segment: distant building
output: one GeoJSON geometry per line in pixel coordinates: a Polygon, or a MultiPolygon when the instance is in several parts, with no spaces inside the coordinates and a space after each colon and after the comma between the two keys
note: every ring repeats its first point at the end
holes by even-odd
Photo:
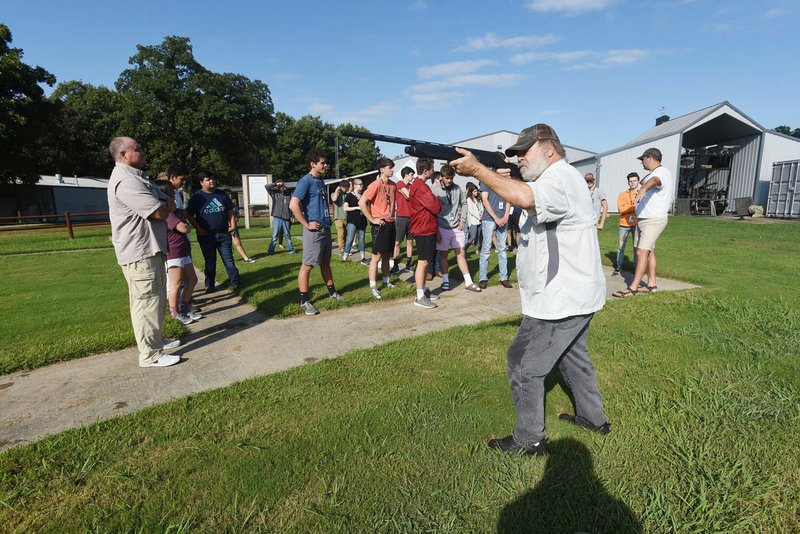
{"type": "MultiPolygon", "coordinates": [[[[0,185],[0,216],[35,215],[43,215],[62,214],[66,212],[75,213],[108,212],[107,191],[108,178],[74,177],[64,177],[60,175],[54,176],[41,176],[39,181],[35,185],[15,184],[6,184],[0,185]]],[[[55,219],[48,219],[47,222],[54,222],[55,219]]],[[[103,217],[90,217],[96,219],[103,217]]]]}
{"type": "MultiPolygon", "coordinates": [[[[666,116],[658,117],[654,126],[623,146],[582,160],[571,160],[572,164],[585,172],[592,170],[598,179],[598,185],[612,198],[627,188],[627,174],[634,171],[643,176],[642,164],[636,159],[649,147],[656,147],[662,152],[664,165],[672,171],[676,179],[675,198],[678,212],[697,205],[696,198],[718,198],[717,211],[733,212],[747,206],[737,206],[737,198],[741,204],[747,203],[766,204],[774,163],[789,160],[800,159],[800,140],[765,128],[726,101],[673,119],[666,116]]],[[[610,210],[616,210],[616,204],[610,201],[610,210]]]]}

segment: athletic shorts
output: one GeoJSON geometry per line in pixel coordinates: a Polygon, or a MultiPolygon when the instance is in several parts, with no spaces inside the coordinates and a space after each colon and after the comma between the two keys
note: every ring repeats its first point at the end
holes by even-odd
{"type": "Polygon", "coordinates": [[[424,261],[433,262],[435,258],[436,248],[436,235],[431,235],[429,236],[415,236],[415,240],[417,251],[417,256],[420,261],[424,261]]]}
{"type": "Polygon", "coordinates": [[[396,241],[401,243],[408,239],[412,239],[413,237],[410,232],[410,217],[396,216],[395,223],[396,241]]]}
{"type": "Polygon", "coordinates": [[[436,249],[440,251],[446,251],[450,249],[462,249],[465,245],[465,235],[463,230],[443,228],[439,226],[438,233],[440,238],[436,245],[436,249]]]}
{"type": "Polygon", "coordinates": [[[634,247],[640,249],[652,251],[655,247],[656,242],[659,237],[667,225],[668,217],[657,217],[653,218],[639,219],[637,224],[634,242],[634,247]]]}
{"type": "Polygon", "coordinates": [[[330,227],[323,227],[316,231],[311,231],[303,227],[302,244],[303,244],[302,265],[315,266],[330,262],[332,252],[331,231],[330,227]]]}
{"type": "Polygon", "coordinates": [[[393,255],[395,240],[395,226],[393,221],[380,225],[372,225],[373,254],[386,254],[393,255]]]}
{"type": "Polygon", "coordinates": [[[174,267],[182,267],[193,264],[191,255],[179,258],[169,259],[166,261],[166,265],[167,269],[174,267]]]}

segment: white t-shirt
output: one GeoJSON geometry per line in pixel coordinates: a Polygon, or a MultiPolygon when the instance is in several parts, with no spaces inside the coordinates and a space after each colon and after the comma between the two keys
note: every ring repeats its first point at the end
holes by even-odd
{"type": "Polygon", "coordinates": [[[535,182],[526,182],[535,195],[535,208],[522,211],[520,221],[520,244],[517,261],[518,276],[523,314],[538,319],[553,320],[596,312],[604,306],[606,294],[606,282],[602,267],[594,213],[583,175],[563,159],[553,163],[535,182]]]}
{"type": "Polygon", "coordinates": [[[661,181],[661,186],[654,186],[649,189],[636,207],[636,213],[638,218],[642,219],[668,216],[669,211],[672,205],[674,181],[671,173],[665,166],[659,166],[643,178],[641,182],[643,187],[652,177],[658,177],[661,181]]]}

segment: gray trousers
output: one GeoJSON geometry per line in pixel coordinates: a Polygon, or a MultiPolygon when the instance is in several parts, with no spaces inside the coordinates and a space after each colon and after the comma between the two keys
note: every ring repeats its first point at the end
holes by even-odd
{"type": "Polygon", "coordinates": [[[576,415],[599,427],[607,422],[594,368],[588,356],[587,333],[593,314],[589,314],[557,320],[543,320],[525,316],[518,332],[507,353],[507,371],[510,389],[515,407],[517,420],[513,435],[516,442],[523,446],[531,446],[544,438],[545,418],[544,409],[545,379],[557,363],[574,399],[576,415]]]}

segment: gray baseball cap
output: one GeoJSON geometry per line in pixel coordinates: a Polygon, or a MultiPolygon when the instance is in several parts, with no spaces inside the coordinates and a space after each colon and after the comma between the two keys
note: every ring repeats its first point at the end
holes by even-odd
{"type": "Polygon", "coordinates": [[[554,140],[560,144],[560,141],[555,131],[548,124],[537,124],[525,129],[520,133],[516,143],[505,150],[506,156],[511,157],[517,155],[517,152],[528,149],[532,146],[539,140],[554,140]]]}
{"type": "Polygon", "coordinates": [[[643,154],[636,159],[642,160],[646,157],[652,157],[658,161],[662,161],[662,152],[657,148],[653,147],[645,150],[643,154]]]}

